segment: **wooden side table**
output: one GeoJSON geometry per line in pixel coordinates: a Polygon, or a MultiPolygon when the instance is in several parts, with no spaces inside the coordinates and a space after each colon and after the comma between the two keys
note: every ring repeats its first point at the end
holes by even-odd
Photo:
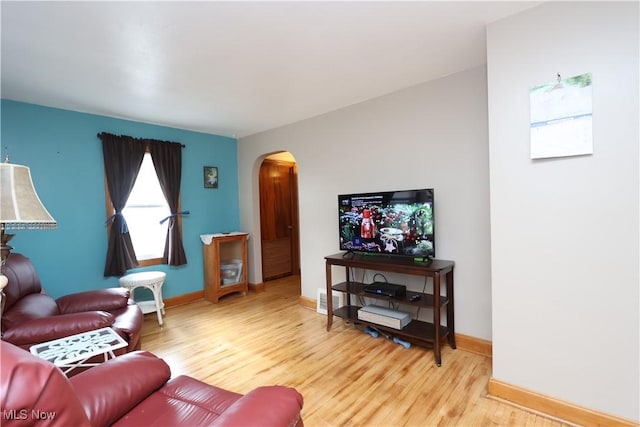
{"type": "Polygon", "coordinates": [[[244,295],[248,293],[247,242],[250,234],[243,232],[231,232],[229,233],[221,233],[201,235],[201,239],[203,243],[204,275],[204,298],[210,302],[217,303],[222,296],[239,291],[244,295]]]}
{"type": "Polygon", "coordinates": [[[162,286],[166,277],[166,273],[157,271],[149,271],[145,272],[134,273],[123,276],[119,280],[120,286],[130,290],[132,299],[135,288],[142,287],[149,289],[153,293],[154,301],[143,301],[138,303],[143,313],[150,313],[155,311],[157,314],[159,325],[163,326],[163,319],[162,317],[165,313],[164,304],[162,296],[162,286]]]}

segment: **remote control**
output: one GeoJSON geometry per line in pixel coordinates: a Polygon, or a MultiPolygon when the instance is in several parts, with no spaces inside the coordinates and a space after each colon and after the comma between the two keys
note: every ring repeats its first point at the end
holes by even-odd
{"type": "Polygon", "coordinates": [[[421,295],[419,294],[415,294],[417,295],[414,295],[410,297],[410,301],[416,301],[420,299],[421,299],[421,295]]]}

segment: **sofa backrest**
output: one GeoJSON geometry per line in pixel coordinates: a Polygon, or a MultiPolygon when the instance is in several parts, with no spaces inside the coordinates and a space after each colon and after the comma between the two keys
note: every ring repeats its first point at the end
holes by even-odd
{"type": "Polygon", "coordinates": [[[52,364],[35,356],[28,352],[4,341],[0,341],[0,352],[2,359],[0,366],[0,409],[2,413],[2,426],[6,427],[15,425],[21,427],[33,425],[44,426],[90,426],[89,420],[71,384],[61,371],[52,364]]]}
{"type": "Polygon", "coordinates": [[[42,286],[38,275],[32,263],[28,258],[18,253],[10,253],[6,260],[5,264],[2,268],[2,272],[8,279],[8,285],[3,289],[6,296],[6,300],[4,309],[8,310],[19,300],[25,296],[31,294],[38,294],[42,292],[42,286]]]}
{"type": "Polygon", "coordinates": [[[1,272],[8,278],[8,283],[4,289],[5,297],[5,305],[2,314],[1,328],[3,333],[16,325],[22,324],[32,319],[60,315],[59,305],[42,289],[40,280],[31,261],[27,258],[17,253],[10,253],[1,272]]]}

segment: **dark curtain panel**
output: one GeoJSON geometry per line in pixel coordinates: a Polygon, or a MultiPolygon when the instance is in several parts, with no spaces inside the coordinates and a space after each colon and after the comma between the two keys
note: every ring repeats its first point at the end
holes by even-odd
{"type": "Polygon", "coordinates": [[[101,133],[97,135],[102,141],[105,172],[107,180],[109,193],[116,213],[107,221],[112,221],[109,236],[104,276],[123,276],[128,269],[138,266],[137,260],[122,210],[125,206],[141,166],[146,149],[146,142],[127,136],[118,136],[105,133],[101,133]]]}
{"type": "Polygon", "coordinates": [[[163,192],[171,211],[171,216],[168,218],[169,222],[163,257],[163,263],[175,266],[187,264],[186,256],[177,219],[178,215],[188,214],[187,210],[183,212],[178,212],[181,180],[181,167],[182,163],[181,158],[181,144],[168,142],[148,140],[152,159],[163,192]]]}

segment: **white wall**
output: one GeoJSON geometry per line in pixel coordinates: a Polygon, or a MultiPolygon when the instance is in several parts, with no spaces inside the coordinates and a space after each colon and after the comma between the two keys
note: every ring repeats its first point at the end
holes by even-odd
{"type": "MultiPolygon", "coordinates": [[[[238,144],[239,158],[241,226],[259,237],[259,206],[257,186],[257,172],[262,155],[281,150],[291,151],[297,161],[299,174],[302,295],[315,299],[317,288],[325,286],[324,256],[338,252],[337,195],[342,193],[423,188],[435,188],[436,236],[436,254],[438,258],[455,260],[456,332],[489,340],[491,331],[488,158],[486,71],[484,67],[457,74],[284,127],[241,139],[238,144]]],[[[257,283],[261,281],[258,237],[250,240],[250,282],[257,283]]],[[[408,281],[410,289],[414,278],[397,278],[408,281]]],[[[342,269],[334,272],[334,280],[340,273],[342,269]]]]}
{"type": "Polygon", "coordinates": [[[493,316],[493,377],[499,380],[576,404],[636,421],[640,420],[639,217],[639,118],[638,3],[588,2],[551,2],[490,25],[487,32],[489,113],[493,316]],[[554,80],[557,72],[566,77],[592,72],[593,84],[593,155],[549,160],[529,159],[529,87],[554,80]]]}

